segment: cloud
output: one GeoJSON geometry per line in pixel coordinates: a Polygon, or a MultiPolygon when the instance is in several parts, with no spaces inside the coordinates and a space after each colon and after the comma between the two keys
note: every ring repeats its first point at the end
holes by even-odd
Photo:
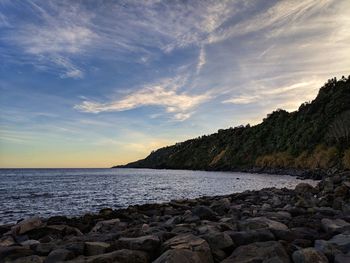
{"type": "Polygon", "coordinates": [[[158,83],[150,85],[147,85],[131,93],[120,99],[105,103],[86,100],[80,104],[73,107],[80,111],[89,113],[112,112],[119,112],[133,109],[145,106],[160,106],[165,108],[166,112],[174,114],[174,118],[177,120],[182,121],[190,117],[191,113],[190,111],[200,104],[208,100],[210,96],[208,93],[196,95],[186,93],[178,90],[181,86],[183,80],[177,78],[173,79],[166,79],[158,83]]]}
{"type": "Polygon", "coordinates": [[[197,70],[197,75],[200,72],[201,68],[205,65],[206,61],[206,55],[204,47],[201,47],[200,50],[198,59],[197,70]]]}

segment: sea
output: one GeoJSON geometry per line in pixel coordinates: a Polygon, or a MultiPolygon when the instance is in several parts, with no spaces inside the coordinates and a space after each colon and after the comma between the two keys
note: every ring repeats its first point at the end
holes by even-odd
{"type": "MultiPolygon", "coordinates": [[[[176,199],[194,198],[204,196],[224,195],[249,190],[257,190],[268,187],[287,188],[293,188],[302,181],[294,177],[285,175],[252,174],[248,173],[177,170],[129,169],[115,168],[117,169],[0,169],[0,224],[15,223],[19,220],[36,215],[46,218],[54,215],[78,216],[88,213],[96,213],[103,208],[109,207],[114,209],[123,208],[136,204],[157,203],[166,202],[176,199]]],[[[318,182],[309,180],[302,180],[314,185],[318,182]]]]}

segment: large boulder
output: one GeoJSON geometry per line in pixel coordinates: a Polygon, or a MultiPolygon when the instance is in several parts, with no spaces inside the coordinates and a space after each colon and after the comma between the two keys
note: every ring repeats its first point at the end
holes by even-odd
{"type": "Polygon", "coordinates": [[[144,251],[153,252],[158,249],[159,245],[160,245],[160,241],[158,237],[154,235],[147,235],[149,236],[144,236],[132,238],[129,238],[123,237],[118,240],[118,243],[124,248],[135,250],[140,250],[144,251]]]}
{"type": "Polygon", "coordinates": [[[313,248],[306,248],[304,249],[298,250],[294,252],[292,256],[294,263],[328,263],[328,259],[327,258],[323,253],[318,251],[313,248]]]}
{"type": "Polygon", "coordinates": [[[69,260],[73,258],[74,258],[74,254],[70,251],[65,249],[58,249],[51,251],[47,258],[45,259],[44,263],[57,263],[69,260]]]}
{"type": "Polygon", "coordinates": [[[339,234],[331,238],[328,242],[333,245],[335,246],[344,253],[349,253],[350,251],[350,232],[347,232],[343,234],[339,234]]]}
{"type": "MultiPolygon", "coordinates": [[[[163,244],[162,249],[163,251],[170,250],[187,250],[193,253],[191,257],[201,260],[197,262],[212,263],[213,261],[209,244],[203,239],[195,236],[191,234],[183,234],[174,237],[168,240],[163,244]]],[[[181,255],[188,255],[188,252],[169,252],[165,255],[172,255],[172,256],[180,254],[181,255]]],[[[163,256],[163,260],[169,256],[163,256]]],[[[159,261],[162,262],[167,262],[165,261],[159,261]]],[[[196,262],[198,261],[193,261],[196,262]]]]}
{"type": "Polygon", "coordinates": [[[38,217],[31,217],[33,218],[29,218],[22,221],[12,227],[11,230],[12,235],[16,236],[17,235],[21,235],[33,229],[40,227],[42,224],[42,222],[40,218],[38,217]]]}
{"type": "Polygon", "coordinates": [[[242,231],[254,230],[259,229],[267,228],[273,230],[288,230],[288,227],[284,224],[274,220],[269,219],[265,217],[254,217],[243,221],[243,220],[239,222],[239,229],[242,231]]]}
{"type": "Polygon", "coordinates": [[[347,222],[341,219],[329,219],[325,218],[321,220],[322,228],[323,228],[325,232],[332,234],[337,234],[350,230],[350,223],[347,222]]]}
{"type": "Polygon", "coordinates": [[[110,244],[103,242],[86,242],[85,245],[86,255],[90,256],[102,254],[106,253],[107,250],[110,246],[110,244]]]}
{"type": "Polygon", "coordinates": [[[211,249],[225,249],[233,246],[234,244],[231,238],[228,234],[221,232],[210,232],[207,234],[200,237],[204,239],[205,239],[208,243],[211,249]]]}
{"type": "Polygon", "coordinates": [[[170,249],[172,250],[168,250],[165,252],[152,263],[200,263],[205,262],[207,261],[202,261],[201,257],[195,252],[185,249],[170,249]]]}
{"type": "Polygon", "coordinates": [[[0,262],[8,262],[15,259],[23,257],[32,255],[33,253],[33,251],[25,247],[17,246],[11,246],[9,247],[0,247],[0,262]]]}
{"type": "Polygon", "coordinates": [[[258,242],[247,245],[241,246],[235,249],[231,255],[222,262],[223,263],[257,263],[268,262],[289,263],[290,261],[289,257],[282,245],[276,241],[268,241],[266,242],[258,242]]]}
{"type": "Polygon", "coordinates": [[[241,231],[227,231],[226,233],[230,236],[233,241],[235,245],[239,246],[248,244],[256,242],[262,242],[274,240],[276,239],[269,229],[257,229],[259,230],[241,231]]]}
{"type": "Polygon", "coordinates": [[[146,252],[142,251],[123,249],[104,254],[102,254],[94,256],[87,257],[81,256],[70,261],[65,261],[68,263],[112,263],[116,262],[121,263],[146,263],[150,262],[149,257],[146,252]]]}
{"type": "Polygon", "coordinates": [[[206,206],[196,206],[192,211],[193,215],[199,216],[198,217],[202,220],[215,220],[217,217],[216,213],[213,210],[206,206]]]}
{"type": "Polygon", "coordinates": [[[92,233],[101,232],[109,232],[115,230],[119,230],[120,221],[117,217],[116,219],[113,219],[101,221],[97,222],[95,226],[93,227],[91,231],[92,233]]]}

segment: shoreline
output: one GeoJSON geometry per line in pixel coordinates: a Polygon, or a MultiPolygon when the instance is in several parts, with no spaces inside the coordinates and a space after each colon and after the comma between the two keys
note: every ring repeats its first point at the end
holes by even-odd
{"type": "Polygon", "coordinates": [[[293,190],[287,189],[267,188],[256,191],[248,191],[220,196],[207,196],[194,199],[174,200],[167,203],[136,205],[123,209],[114,210],[107,208],[102,210],[97,214],[87,214],[80,217],[69,218],[64,216],[55,216],[44,220],[37,217],[24,220],[15,225],[0,225],[0,262],[60,262],[64,261],[77,262],[133,262],[186,262],[179,259],[192,258],[193,262],[243,262],[261,257],[266,259],[274,253],[276,262],[313,262],[311,261],[298,261],[298,258],[318,257],[323,262],[347,262],[339,259],[349,260],[350,254],[350,172],[343,172],[324,179],[315,187],[302,182],[293,190]]]}

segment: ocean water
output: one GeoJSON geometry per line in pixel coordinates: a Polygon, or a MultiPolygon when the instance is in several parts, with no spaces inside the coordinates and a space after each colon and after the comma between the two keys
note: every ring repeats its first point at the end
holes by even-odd
{"type": "MultiPolygon", "coordinates": [[[[288,176],[226,172],[217,172],[170,170],[138,169],[0,169],[0,224],[13,223],[20,219],[35,215],[46,217],[57,215],[77,216],[89,212],[97,212],[104,207],[122,208],[130,205],[170,201],[174,199],[193,198],[203,196],[222,195],[249,190],[255,190],[267,187],[294,188],[301,180],[288,176]]],[[[316,185],[316,181],[306,181],[316,185]]]]}

